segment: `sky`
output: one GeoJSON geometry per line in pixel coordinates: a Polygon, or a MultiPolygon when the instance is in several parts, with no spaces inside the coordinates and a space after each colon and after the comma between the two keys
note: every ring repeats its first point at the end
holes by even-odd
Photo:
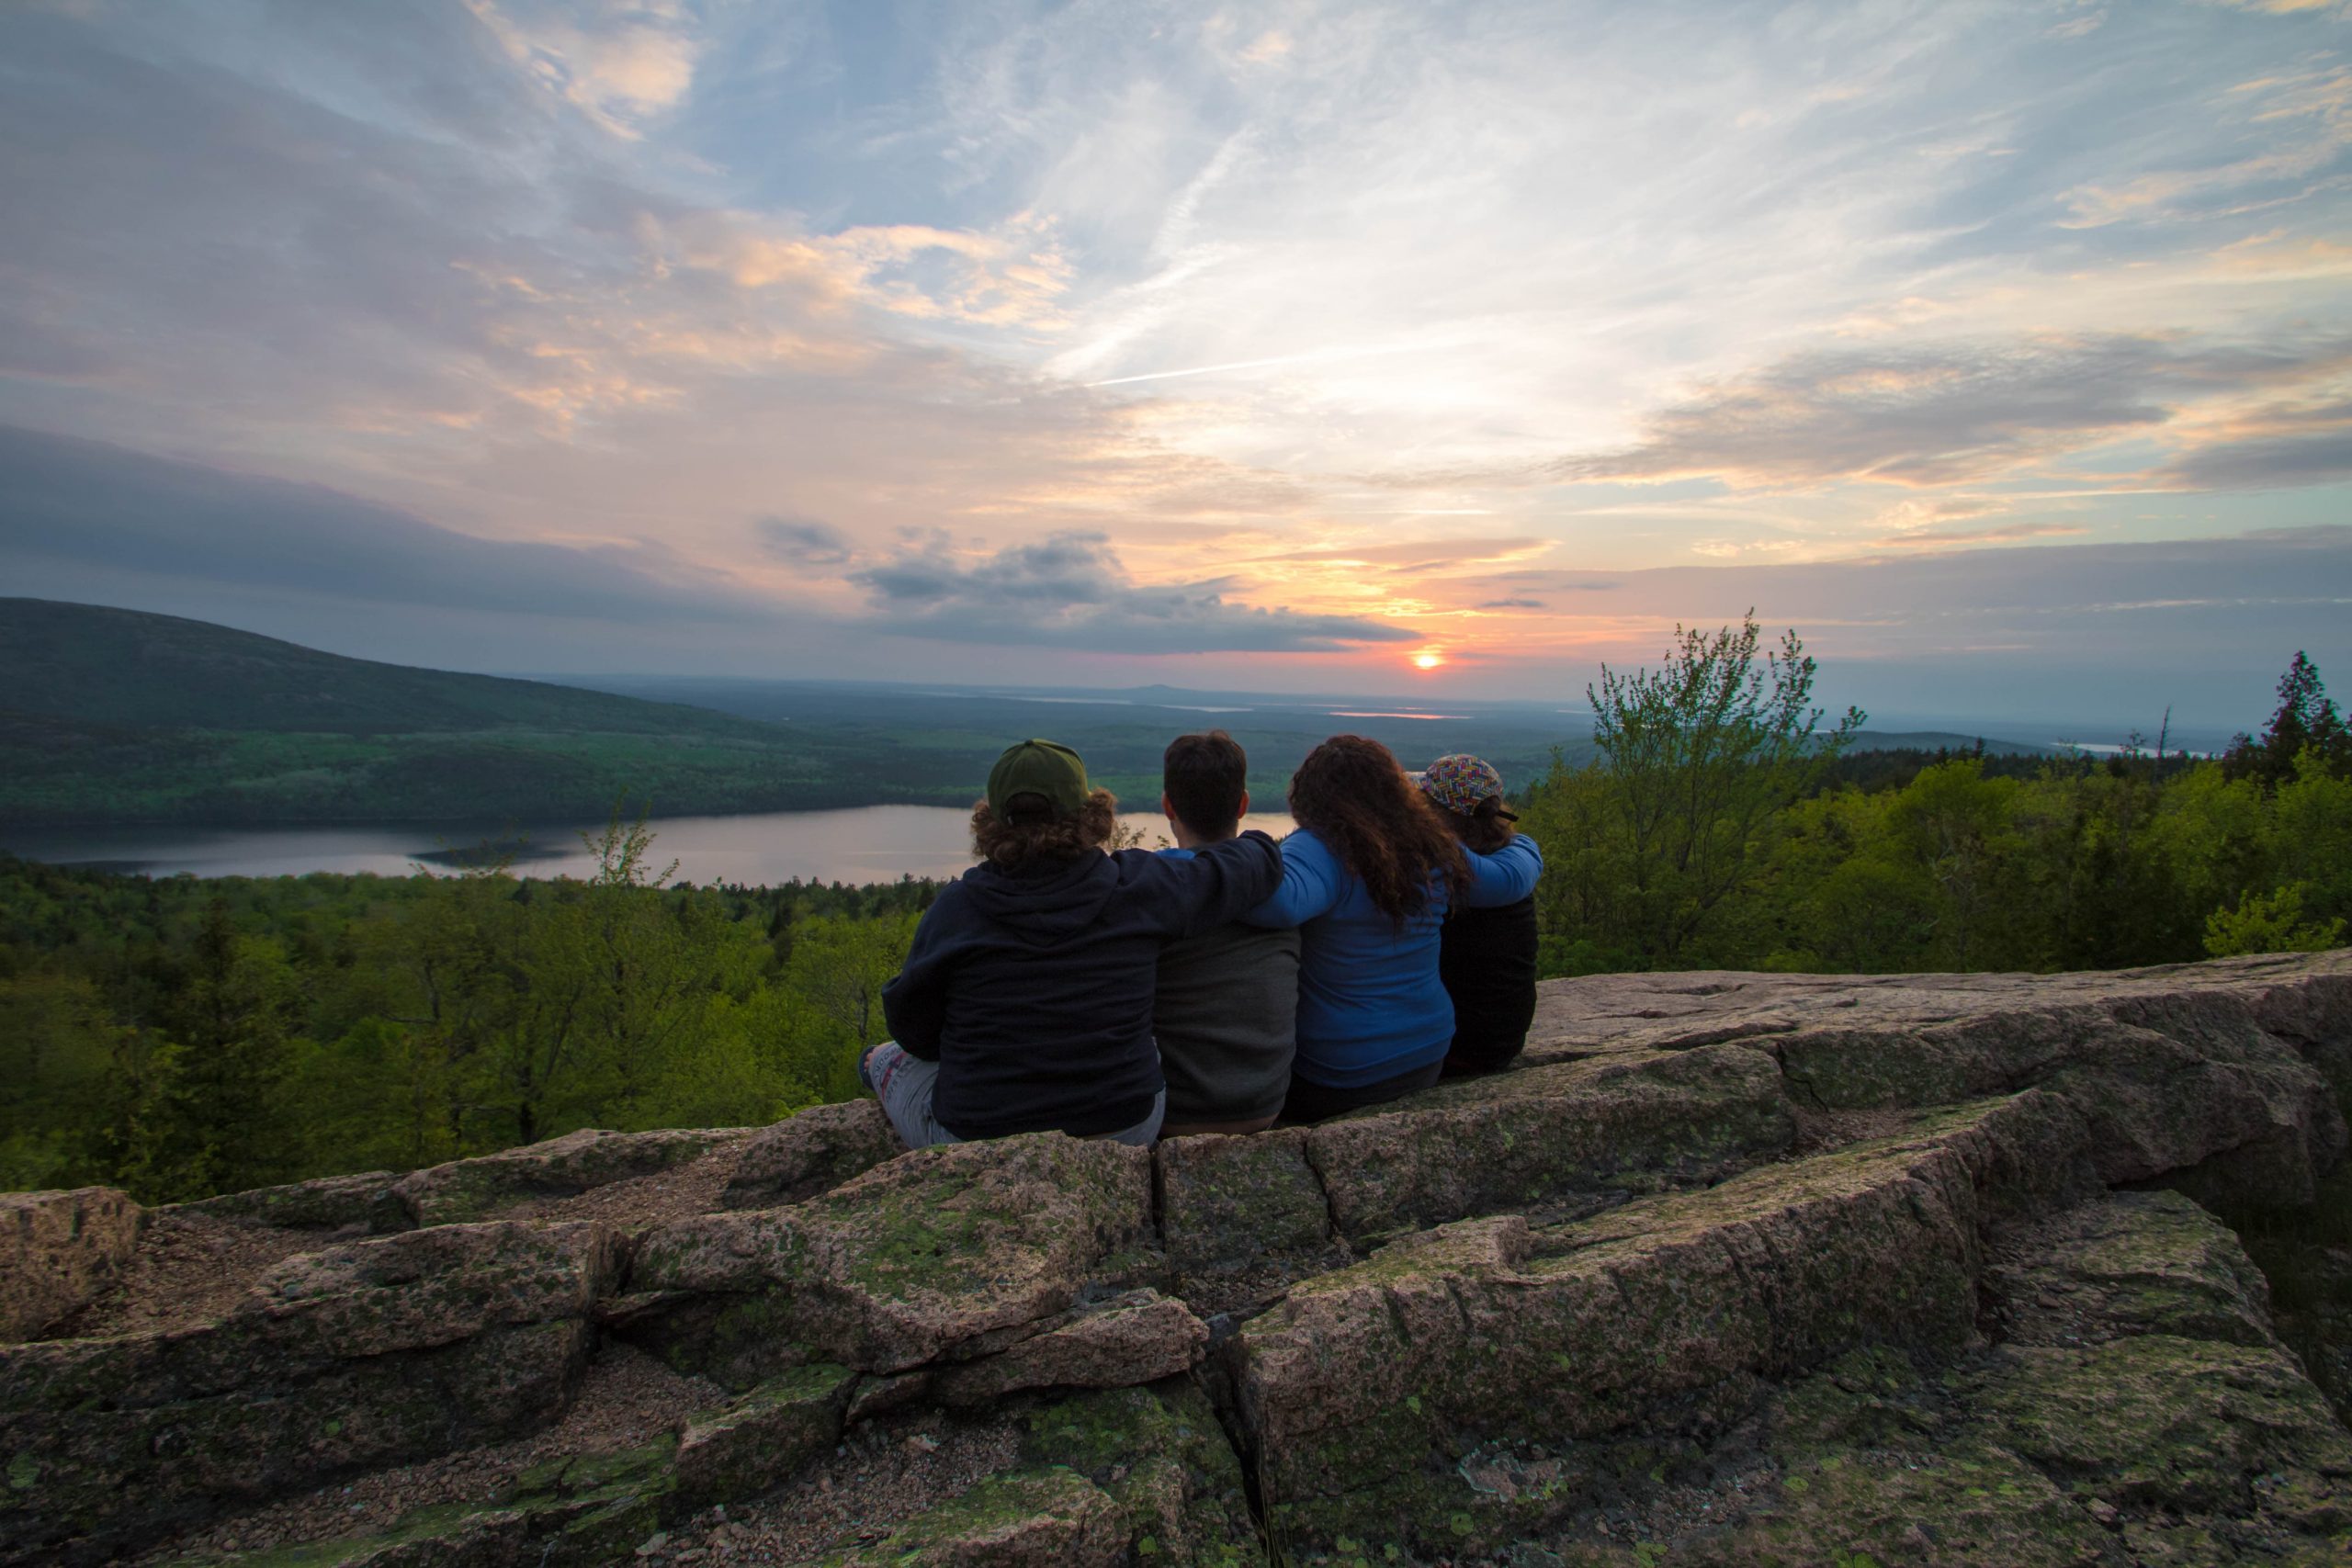
{"type": "Polygon", "coordinates": [[[1898,716],[2022,714],[2257,727],[2295,650],[2352,681],[2352,0],[1920,0],[1298,4],[495,0],[11,0],[0,31],[0,591],[190,615],[362,656],[463,669],[1209,687],[1578,700],[1600,664],[1656,662],[1679,624],[1793,626],[1821,662],[1823,695],[1898,716]]]}

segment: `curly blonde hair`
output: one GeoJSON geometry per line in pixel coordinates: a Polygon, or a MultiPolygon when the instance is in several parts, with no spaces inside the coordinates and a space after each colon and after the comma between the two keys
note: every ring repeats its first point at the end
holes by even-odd
{"type": "Polygon", "coordinates": [[[984,798],[975,803],[971,822],[973,854],[1002,870],[1012,870],[1036,860],[1069,862],[1105,847],[1116,827],[1116,799],[1111,792],[1099,788],[1091,790],[1077,816],[1001,819],[984,798]]]}

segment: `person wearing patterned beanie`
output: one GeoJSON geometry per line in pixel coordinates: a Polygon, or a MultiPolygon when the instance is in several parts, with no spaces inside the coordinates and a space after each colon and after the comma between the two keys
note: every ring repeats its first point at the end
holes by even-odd
{"type": "MultiPolygon", "coordinates": [[[[1455,1032],[1442,1067],[1446,1078],[1490,1073],[1508,1066],[1522,1051],[1536,1006],[1538,932],[1532,891],[1527,897],[1501,907],[1450,908],[1441,936],[1440,976],[1455,1010],[1455,1032]]],[[[1469,852],[1491,855],[1516,837],[1498,772],[1479,757],[1457,754],[1439,758],[1413,780],[1469,852]]]]}

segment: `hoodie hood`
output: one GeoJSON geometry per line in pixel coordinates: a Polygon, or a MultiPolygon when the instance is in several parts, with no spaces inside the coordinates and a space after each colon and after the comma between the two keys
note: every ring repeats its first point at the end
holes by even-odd
{"type": "Polygon", "coordinates": [[[985,863],[966,873],[961,883],[975,909],[1028,942],[1039,946],[1057,946],[1095,924],[1122,882],[1116,863],[1107,853],[1092,852],[1069,863],[1013,874],[985,863]]]}

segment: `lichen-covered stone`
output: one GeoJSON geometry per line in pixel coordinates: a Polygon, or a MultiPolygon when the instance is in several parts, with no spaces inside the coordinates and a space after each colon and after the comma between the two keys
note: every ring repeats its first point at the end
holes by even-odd
{"type": "Polygon", "coordinates": [[[534,1470],[503,1499],[489,1505],[450,1504],[413,1510],[386,1529],[273,1550],[175,1560],[168,1568],[596,1568],[629,1558],[635,1546],[656,1532],[673,1483],[667,1439],[645,1449],[588,1459],[559,1461],[534,1470]]]}
{"type": "Polygon", "coordinates": [[[1888,1455],[1883,1452],[1830,1453],[1779,1470],[1737,1526],[1677,1542],[1665,1561],[1681,1568],[1825,1568],[1831,1564],[1919,1565],[1923,1568],[2084,1568],[2116,1561],[2109,1534],[2035,1466],[1996,1447],[1967,1442],[1888,1455]]]}
{"type": "Polygon", "coordinates": [[[750,1135],[746,1129],[667,1130],[627,1134],[587,1129],[526,1146],[422,1169],[393,1182],[387,1190],[414,1225],[426,1226],[464,1223],[491,1217],[505,1205],[530,1200],[570,1197],[591,1189],[669,1169],[750,1135]]]}
{"type": "Polygon", "coordinates": [[[2163,1333],[2255,1347],[2273,1347],[2266,1281],[2234,1235],[2192,1201],[2172,1192],[2121,1193],[2078,1206],[2007,1235],[1987,1270],[1987,1291],[2007,1341],[2024,1346],[2082,1345],[2138,1334],[2163,1333]]]}
{"type": "Polygon", "coordinates": [[[1,1562],[20,1540],[28,1551],[83,1541],[87,1552],[243,1501],[277,1495],[356,1466],[393,1463],[538,1427],[568,1405],[594,1339],[589,1306],[616,1271],[612,1241],[601,1227],[579,1224],[541,1228],[495,1224],[445,1227],[363,1241],[288,1260],[223,1319],[198,1328],[121,1338],[17,1346],[0,1352],[0,1448],[31,1480],[0,1493],[1,1562]]]}
{"type": "Polygon", "coordinates": [[[686,1423],[680,1435],[676,1459],[678,1493],[693,1505],[748,1498],[782,1483],[810,1458],[833,1446],[842,1432],[844,1411],[859,1375],[843,1367],[821,1362],[787,1371],[723,1407],[700,1414],[686,1423]]]}
{"type": "MultiPolygon", "coordinates": [[[[771,1210],[701,1215],[658,1227],[644,1237],[630,1278],[634,1290],[696,1293],[718,1303],[716,1318],[673,1317],[672,1325],[693,1324],[698,1344],[682,1352],[718,1377],[737,1383],[792,1363],[763,1360],[762,1347],[796,1346],[865,1371],[896,1372],[940,1359],[952,1348],[998,1331],[1024,1331],[1074,1304],[1082,1288],[1150,1233],[1150,1155],[1144,1150],[1049,1133],[915,1151],[808,1202],[771,1210]]],[[[639,1330],[677,1357],[681,1341],[656,1321],[639,1330]]]]}
{"type": "Polygon", "coordinates": [[[1472,1215],[1565,1206],[1588,1194],[1642,1192],[1711,1180],[1785,1150],[1794,1139],[1794,1124],[1774,1061],[1752,1050],[1727,1045],[1536,1068],[1435,1089],[1379,1113],[1363,1114],[1315,1128],[1306,1145],[1340,1233],[1355,1243],[1472,1215]]]}
{"type": "Polygon", "coordinates": [[[74,1190],[0,1194],[0,1341],[26,1338],[86,1304],[117,1279],[137,1245],[142,1211],[127,1194],[111,1188],[91,1187],[74,1190]]]}
{"type": "Polygon", "coordinates": [[[389,1170],[334,1177],[235,1193],[164,1207],[157,1213],[190,1213],[266,1227],[302,1230],[407,1228],[406,1210],[401,1208],[400,1224],[381,1226],[390,1187],[399,1179],[389,1170]]]}
{"type": "Polygon", "coordinates": [[[1129,1387],[1069,1396],[1024,1415],[1023,1453],[1030,1462],[1065,1467],[1087,1478],[1112,1496],[1124,1511],[1134,1552],[1139,1562],[1227,1568],[1265,1562],[1240,1464],[1209,1402],[1189,1380],[1172,1379],[1146,1387],[1129,1387]]]}
{"type": "Polygon", "coordinates": [[[877,1102],[862,1099],[839,1104],[811,1107],[753,1134],[742,1146],[734,1174],[720,1197],[720,1207],[732,1210],[765,1208],[806,1200],[831,1190],[903,1152],[877,1102]]]}
{"type": "Polygon", "coordinates": [[[2083,1348],[2012,1348],[1962,1387],[1962,1401],[1977,1426],[2003,1447],[2065,1480],[2071,1491],[2144,1514],[2266,1517],[2288,1534],[2324,1537],[2352,1531],[2352,1439],[2289,1357],[2276,1349],[2151,1334],[2083,1348]]]}
{"type": "Polygon", "coordinates": [[[1306,1153],[1307,1129],[1286,1129],[1246,1136],[1200,1135],[1164,1141],[1156,1151],[1161,1226],[1170,1263],[1183,1276],[1231,1271],[1284,1258],[1308,1259],[1321,1256],[1333,1243],[1327,1196],[1306,1153]]]}
{"type": "Polygon", "coordinates": [[[1068,1469],[1044,1468],[992,1476],[865,1548],[820,1559],[827,1568],[1124,1568],[1132,1559],[1125,1513],[1109,1495],[1068,1469]]]}
{"type": "Polygon", "coordinates": [[[494,1325],[587,1317],[599,1295],[610,1292],[618,1276],[619,1252],[615,1235],[604,1225],[581,1221],[545,1226],[492,1222],[436,1226],[351,1243],[289,1259],[263,1279],[232,1314],[231,1326],[284,1354],[352,1358],[449,1343],[494,1325]]]}
{"type": "Polygon", "coordinates": [[[1182,1303],[1146,1290],[1079,1313],[1002,1352],[943,1373],[933,1389],[947,1404],[985,1404],[1019,1390],[1034,1388],[1114,1388],[1144,1384],[1188,1371],[1199,1359],[1208,1338],[1208,1328],[1182,1303]]]}
{"type": "MultiPolygon", "coordinates": [[[[296,1492],[355,1469],[395,1464],[537,1429],[560,1416],[573,1395],[594,1339],[584,1319],[497,1327],[441,1348],[333,1362],[322,1370],[274,1365],[267,1348],[218,1325],[180,1337],[207,1350],[201,1363],[219,1377],[234,1348],[251,1363],[240,1382],[162,1398],[158,1380],[92,1378],[92,1382],[128,1382],[143,1402],[117,1404],[99,1393],[84,1401],[31,1408],[0,1401],[0,1454],[6,1454],[12,1483],[0,1493],[0,1563],[99,1560],[122,1543],[153,1539],[168,1528],[197,1522],[228,1508],[296,1492]]],[[[171,1348],[129,1341],[86,1341],[20,1350],[100,1351],[119,1348],[168,1364],[171,1348]]],[[[72,1392],[64,1379],[50,1388],[60,1398],[72,1392]]]]}
{"type": "Polygon", "coordinates": [[[1826,1109],[1931,1105],[2034,1084],[2068,1096],[2091,1126],[2099,1175],[2110,1183],[2141,1180],[2249,1145],[2266,1145],[2266,1176],[2307,1200],[2315,1176],[2342,1155],[2346,1134],[2330,1086],[2296,1048],[2261,1030],[2252,1008],[2236,997],[2214,993],[2174,997],[2161,1010],[2145,998],[2125,997],[2102,1006],[2064,1006],[1979,1014],[1915,1031],[1816,1029],[1776,1038],[1771,1043],[1795,1092],[1826,1109]]]}
{"type": "Polygon", "coordinates": [[[859,1547],[820,1559],[839,1568],[870,1564],[1059,1565],[1064,1563],[1170,1564],[1173,1568],[1258,1568],[1266,1562],[1238,1464],[1207,1401],[1187,1381],[1172,1380],[1147,1387],[1131,1387],[1071,1396],[1032,1407],[1021,1416],[1020,1456],[1012,1466],[859,1547]]]}
{"type": "Polygon", "coordinates": [[[1707,1191],[1639,1201],[1588,1222],[1537,1231],[1514,1216],[1460,1223],[1376,1254],[1363,1265],[1299,1285],[1281,1305],[1244,1326],[1233,1344],[1240,1405],[1278,1520],[1302,1541],[1328,1541],[1351,1517],[1417,1540],[1472,1546],[1528,1524],[1517,1511],[1505,1520],[1457,1472],[1464,1453],[1490,1434],[1548,1441],[1594,1438],[1669,1405],[1684,1427],[1725,1420],[1763,1378],[1790,1375],[1849,1345],[1878,1342],[1955,1351],[1974,1340],[1980,1226],[1988,1215],[1978,1185],[2080,1123],[2052,1097],[2030,1094],[1925,1121],[1913,1134],[1748,1173],[1707,1191]]]}

